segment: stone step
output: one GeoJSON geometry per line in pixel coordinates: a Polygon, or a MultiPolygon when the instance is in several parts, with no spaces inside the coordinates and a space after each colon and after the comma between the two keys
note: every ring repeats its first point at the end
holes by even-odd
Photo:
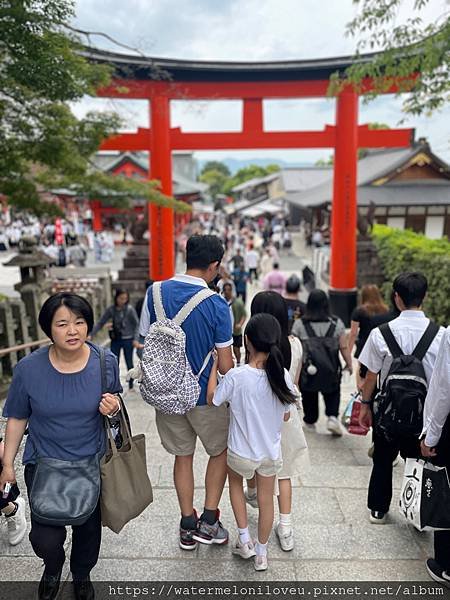
{"type": "Polygon", "coordinates": [[[123,269],[119,270],[118,276],[118,280],[133,280],[133,279],[145,281],[148,279],[148,265],[147,268],[131,268],[123,269]]]}
{"type": "Polygon", "coordinates": [[[129,257],[125,257],[123,260],[123,266],[125,269],[132,268],[145,268],[148,270],[149,261],[148,257],[146,258],[129,257]]]}

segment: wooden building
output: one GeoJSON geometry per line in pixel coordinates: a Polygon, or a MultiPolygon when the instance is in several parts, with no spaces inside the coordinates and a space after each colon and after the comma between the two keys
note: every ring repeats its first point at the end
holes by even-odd
{"type": "MultiPolygon", "coordinates": [[[[432,151],[426,142],[420,141],[407,148],[369,151],[366,156],[358,161],[357,180],[357,193],[358,213],[366,215],[370,205],[374,204],[375,222],[402,229],[408,228],[435,240],[445,235],[450,236],[450,166],[436,155],[432,151]]],[[[320,208],[329,218],[331,208],[333,185],[332,173],[326,181],[307,190],[291,191],[286,193],[285,198],[293,206],[316,213],[320,208]]]]}

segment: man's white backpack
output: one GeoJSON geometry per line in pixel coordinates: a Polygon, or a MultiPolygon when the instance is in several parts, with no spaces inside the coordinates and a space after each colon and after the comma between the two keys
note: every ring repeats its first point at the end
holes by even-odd
{"type": "Polygon", "coordinates": [[[210,288],[203,289],[193,296],[172,319],[167,318],[162,302],[161,281],[152,285],[153,300],[156,317],[156,321],[151,325],[145,340],[142,361],[142,379],[140,383],[140,389],[143,399],[162,413],[183,415],[196,406],[200,393],[199,378],[209,362],[212,351],[208,353],[199,372],[195,375],[188,360],[186,353],[186,336],[181,326],[184,321],[201,302],[215,294],[210,288]]]}

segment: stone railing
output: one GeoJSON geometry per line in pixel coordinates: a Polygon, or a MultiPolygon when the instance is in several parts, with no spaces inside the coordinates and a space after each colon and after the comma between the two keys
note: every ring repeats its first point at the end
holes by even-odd
{"type": "Polygon", "coordinates": [[[98,268],[90,274],[89,269],[84,268],[79,270],[71,269],[68,275],[59,269],[55,272],[50,271],[50,276],[45,282],[45,291],[37,284],[26,286],[26,295],[25,299],[15,298],[7,298],[0,301],[0,379],[10,376],[14,367],[19,360],[41,345],[49,342],[37,325],[37,315],[43,300],[51,294],[63,291],[68,291],[76,293],[86,298],[92,306],[94,314],[94,321],[98,320],[105,310],[112,302],[112,288],[109,270],[99,273],[98,268]],[[60,275],[66,276],[63,280],[60,275]]]}

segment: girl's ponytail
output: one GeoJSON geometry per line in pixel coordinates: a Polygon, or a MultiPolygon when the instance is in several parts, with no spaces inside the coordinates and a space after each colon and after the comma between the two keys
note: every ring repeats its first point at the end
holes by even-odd
{"type": "Polygon", "coordinates": [[[268,358],[266,362],[265,369],[270,386],[273,392],[283,404],[291,404],[296,402],[296,395],[290,390],[285,380],[283,355],[280,348],[281,329],[277,319],[271,315],[266,313],[258,313],[251,318],[246,327],[245,334],[257,352],[261,352],[268,353],[268,358]]]}
{"type": "Polygon", "coordinates": [[[270,348],[269,355],[267,360],[265,369],[270,386],[273,392],[283,404],[290,404],[295,403],[296,397],[292,391],[288,387],[285,379],[283,357],[281,350],[277,344],[273,344],[270,348]]]}

